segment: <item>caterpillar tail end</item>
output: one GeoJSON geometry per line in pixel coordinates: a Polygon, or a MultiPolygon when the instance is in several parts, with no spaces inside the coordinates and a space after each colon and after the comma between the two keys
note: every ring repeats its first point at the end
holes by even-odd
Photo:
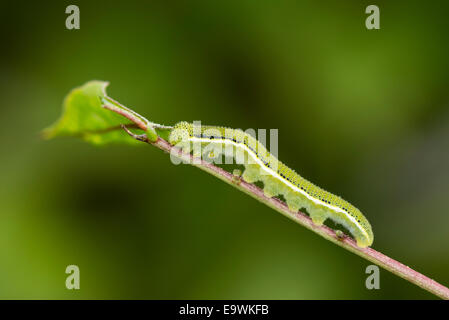
{"type": "Polygon", "coordinates": [[[369,237],[367,238],[357,238],[356,240],[357,246],[361,248],[365,248],[370,247],[373,243],[373,237],[369,237]]]}

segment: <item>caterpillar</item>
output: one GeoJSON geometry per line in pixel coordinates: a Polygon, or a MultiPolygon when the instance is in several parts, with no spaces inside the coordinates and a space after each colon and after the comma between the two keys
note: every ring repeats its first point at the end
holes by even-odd
{"type": "Polygon", "coordinates": [[[372,245],[374,237],[371,226],[365,216],[354,206],[340,197],[322,189],[307,180],[277,159],[274,155],[270,154],[263,144],[253,137],[241,130],[212,126],[205,126],[184,122],[180,122],[174,126],[170,133],[169,143],[180,148],[185,152],[189,153],[193,151],[193,156],[201,156],[203,148],[195,148],[195,144],[208,145],[206,149],[209,156],[215,158],[221,155],[232,156],[239,159],[245,168],[242,175],[243,180],[250,183],[262,182],[264,194],[268,197],[283,196],[288,207],[291,211],[296,212],[301,209],[306,209],[315,225],[322,225],[328,218],[336,223],[344,226],[353,236],[359,247],[367,247],[372,245]]]}

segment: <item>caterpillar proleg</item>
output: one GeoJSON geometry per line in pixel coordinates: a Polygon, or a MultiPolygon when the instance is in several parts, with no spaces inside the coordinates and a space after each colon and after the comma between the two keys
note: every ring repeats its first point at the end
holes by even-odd
{"type": "Polygon", "coordinates": [[[174,126],[168,141],[188,153],[192,152],[196,156],[201,156],[206,148],[207,157],[214,158],[224,155],[236,158],[237,162],[244,165],[245,169],[242,175],[243,180],[249,183],[260,181],[264,184],[264,194],[268,197],[283,196],[289,209],[295,212],[303,208],[307,210],[314,224],[321,225],[328,218],[348,229],[356,241],[359,247],[366,247],[373,244],[373,232],[370,224],[363,214],[355,207],[341,198],[320,188],[302,177],[277,159],[274,155],[270,154],[263,144],[253,137],[242,130],[211,126],[200,126],[186,122],[180,122],[174,126]],[[197,148],[198,145],[207,147],[205,148],[197,148]]]}

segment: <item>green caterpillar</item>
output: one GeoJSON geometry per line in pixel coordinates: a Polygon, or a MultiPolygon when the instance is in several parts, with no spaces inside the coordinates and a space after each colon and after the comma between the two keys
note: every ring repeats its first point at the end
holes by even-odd
{"type": "Polygon", "coordinates": [[[241,130],[211,126],[201,126],[185,122],[180,122],[174,126],[169,138],[169,142],[189,153],[193,150],[194,156],[201,156],[202,146],[206,145],[208,155],[216,158],[222,154],[231,155],[236,158],[240,158],[240,163],[246,167],[241,177],[250,184],[259,181],[264,183],[264,194],[268,197],[283,195],[290,210],[297,212],[300,208],[305,208],[316,225],[321,225],[328,218],[348,229],[355,239],[359,247],[371,246],[373,242],[373,232],[370,224],[363,214],[355,207],[341,198],[320,188],[302,177],[293,170],[288,167],[267,151],[264,145],[255,138],[241,130]],[[199,144],[201,148],[194,147],[199,144]]]}

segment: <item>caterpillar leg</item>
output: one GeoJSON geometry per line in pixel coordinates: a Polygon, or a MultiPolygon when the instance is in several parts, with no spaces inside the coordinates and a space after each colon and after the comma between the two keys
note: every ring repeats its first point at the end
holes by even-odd
{"type": "Polygon", "coordinates": [[[234,183],[238,185],[241,183],[242,171],[238,169],[234,169],[232,175],[233,173],[232,179],[233,183],[234,183]]]}
{"type": "Polygon", "coordinates": [[[312,222],[316,225],[321,226],[327,218],[327,215],[325,211],[321,209],[317,208],[312,208],[308,211],[310,211],[310,216],[312,220],[312,222]]]}
{"type": "Polygon", "coordinates": [[[242,177],[245,181],[249,183],[253,183],[259,180],[260,174],[260,166],[258,165],[246,165],[242,177]]]}
{"type": "Polygon", "coordinates": [[[262,180],[264,184],[264,189],[263,189],[265,196],[270,197],[270,198],[278,195],[282,193],[282,184],[279,183],[279,181],[272,177],[267,175],[262,175],[262,180]]]}
{"type": "Polygon", "coordinates": [[[303,201],[301,195],[300,197],[297,193],[288,191],[283,193],[286,200],[287,205],[291,211],[296,212],[298,212],[303,206],[303,201]]]}

